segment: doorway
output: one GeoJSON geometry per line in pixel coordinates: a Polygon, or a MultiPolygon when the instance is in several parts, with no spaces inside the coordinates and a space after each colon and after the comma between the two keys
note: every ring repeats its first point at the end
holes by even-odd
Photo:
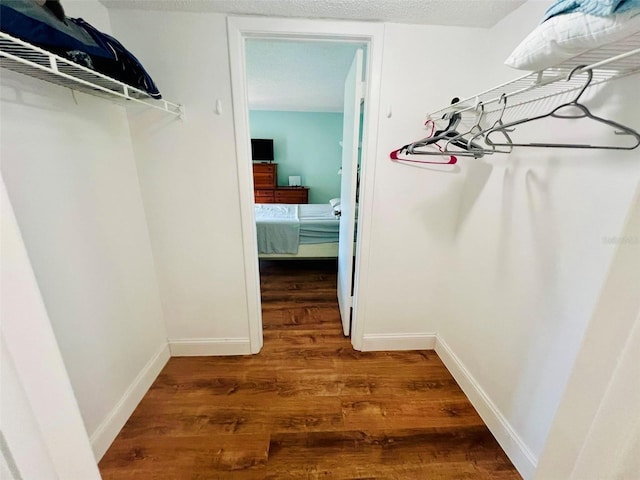
{"type": "Polygon", "coordinates": [[[246,68],[258,252],[261,267],[268,261],[294,260],[292,267],[301,260],[337,258],[337,295],[343,332],[346,337],[350,332],[353,274],[353,258],[358,192],[357,172],[360,156],[363,69],[366,45],[350,42],[248,39],[246,43],[246,68]]]}
{"type": "Polygon", "coordinates": [[[353,300],[349,299],[352,314],[351,343],[358,350],[362,342],[363,318],[366,302],[365,290],[366,276],[361,274],[366,270],[368,259],[367,254],[368,209],[372,198],[373,177],[375,162],[368,163],[366,158],[375,158],[378,111],[378,100],[382,54],[383,25],[354,22],[339,22],[238,17],[228,19],[228,26],[236,135],[243,235],[243,243],[251,351],[256,354],[262,347],[262,325],[258,261],[254,205],[253,174],[251,165],[250,132],[247,77],[246,43],[257,39],[346,43],[363,45],[367,50],[368,64],[365,76],[368,80],[361,88],[362,97],[366,98],[363,120],[362,164],[360,174],[360,200],[356,264],[354,269],[353,300]]]}

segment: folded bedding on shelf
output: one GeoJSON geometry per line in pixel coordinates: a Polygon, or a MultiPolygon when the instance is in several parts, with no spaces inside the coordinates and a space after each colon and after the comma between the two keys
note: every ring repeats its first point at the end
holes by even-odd
{"type": "Polygon", "coordinates": [[[557,15],[575,12],[579,12],[590,15],[599,16],[609,16],[626,12],[635,9],[640,9],[640,0],[558,0],[548,8],[543,17],[543,22],[557,15]]]}
{"type": "Polygon", "coordinates": [[[81,18],[75,19],[67,17],[63,20],[58,19],[50,10],[32,0],[1,0],[0,5],[0,31],[60,56],[73,62],[101,73],[145,92],[153,98],[161,98],[161,94],[152,79],[137,59],[116,39],[99,31],[81,18]]]}
{"type": "Polygon", "coordinates": [[[640,32],[640,8],[634,8],[609,16],[595,16],[577,11],[570,13],[554,16],[541,24],[524,39],[514,50],[504,63],[509,66],[517,69],[537,71],[550,67],[595,48],[619,41],[640,32]]]}
{"type": "Polygon", "coordinates": [[[144,91],[156,100],[162,97],[157,87],[150,76],[136,57],[130,52],[116,39],[100,31],[81,18],[75,19],[68,19],[85,30],[91,35],[95,42],[99,44],[104,52],[111,52],[111,58],[102,61],[102,56],[96,60],[96,70],[129,85],[144,91]]]}

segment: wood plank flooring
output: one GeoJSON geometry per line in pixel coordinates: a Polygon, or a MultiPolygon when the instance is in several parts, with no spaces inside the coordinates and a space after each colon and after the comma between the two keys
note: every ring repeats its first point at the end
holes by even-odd
{"type": "Polygon", "coordinates": [[[434,351],[390,352],[356,352],[342,334],[336,298],[336,264],[332,261],[261,261],[264,338],[264,349],[256,356],[172,358],[159,376],[99,464],[104,480],[302,479],[517,479],[521,478],[434,351]]]}

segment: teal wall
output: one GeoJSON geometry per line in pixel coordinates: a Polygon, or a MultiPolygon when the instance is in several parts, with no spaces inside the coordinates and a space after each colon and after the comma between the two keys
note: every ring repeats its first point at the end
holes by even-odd
{"type": "Polygon", "coordinates": [[[309,203],[326,203],[331,198],[340,197],[340,177],[338,171],[341,165],[342,150],[339,144],[342,138],[343,113],[271,111],[250,110],[250,130],[252,138],[274,138],[274,160],[278,165],[278,185],[287,186],[289,175],[301,176],[302,185],[309,187],[309,203]]]}

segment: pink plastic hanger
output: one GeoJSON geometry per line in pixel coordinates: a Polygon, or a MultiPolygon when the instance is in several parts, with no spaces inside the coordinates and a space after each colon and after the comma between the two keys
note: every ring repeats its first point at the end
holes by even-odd
{"type": "MultiPolygon", "coordinates": [[[[433,161],[417,160],[405,157],[408,155],[420,155],[420,152],[416,151],[410,152],[407,147],[414,144],[409,144],[391,152],[390,155],[391,160],[398,161],[422,164],[441,165],[452,165],[457,163],[457,159],[454,155],[449,155],[449,161],[433,161]],[[402,157],[398,156],[403,153],[404,151],[406,155],[402,157]]],[[[429,135],[425,138],[431,138],[434,132],[435,127],[435,123],[430,119],[425,122],[425,126],[431,125],[431,129],[429,135]]],[[[433,143],[428,146],[437,148],[439,152],[442,152],[443,156],[446,156],[442,148],[437,143],[433,143]]],[[[434,155],[434,152],[429,152],[428,155],[434,155]]]]}

